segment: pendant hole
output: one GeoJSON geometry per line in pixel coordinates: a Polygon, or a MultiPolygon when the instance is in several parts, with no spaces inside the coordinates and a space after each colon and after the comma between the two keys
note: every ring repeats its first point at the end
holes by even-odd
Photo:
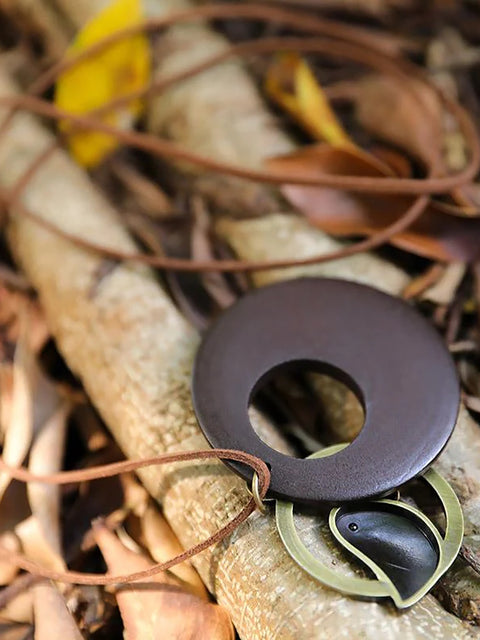
{"type": "Polygon", "coordinates": [[[302,458],[326,446],[343,442],[351,442],[360,432],[366,419],[359,389],[353,380],[346,374],[330,365],[302,360],[291,362],[275,367],[260,378],[251,395],[248,411],[251,424],[258,436],[271,448],[291,456],[302,458]]]}

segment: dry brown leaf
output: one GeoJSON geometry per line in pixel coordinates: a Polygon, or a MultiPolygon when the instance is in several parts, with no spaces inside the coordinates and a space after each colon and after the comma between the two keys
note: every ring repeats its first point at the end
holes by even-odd
{"type": "Polygon", "coordinates": [[[441,277],[444,273],[446,268],[443,264],[436,262],[427,267],[427,269],[419,275],[414,277],[408,284],[402,292],[402,297],[407,300],[418,298],[428,289],[434,285],[441,277]]]}
{"type": "Polygon", "coordinates": [[[408,82],[384,75],[372,75],[360,80],[354,93],[356,116],[360,124],[375,135],[405,150],[422,161],[437,175],[443,175],[446,169],[443,153],[442,106],[434,91],[424,83],[412,78],[408,82]]]}
{"type": "Polygon", "coordinates": [[[35,640],[82,640],[82,636],[70,612],[62,595],[54,584],[50,582],[43,582],[33,587],[34,595],[34,604],[35,640]]]}
{"type": "Polygon", "coordinates": [[[29,625],[10,622],[0,622],[0,636],[1,640],[31,640],[32,634],[32,627],[29,625]]]}
{"type": "Polygon", "coordinates": [[[107,448],[111,443],[111,439],[107,434],[97,414],[89,404],[81,404],[74,408],[71,418],[77,431],[79,436],[88,450],[93,453],[107,448]]]}
{"type": "MultiPolygon", "coordinates": [[[[205,601],[185,589],[180,581],[169,573],[165,572],[154,577],[146,583],[135,583],[117,588],[116,596],[125,628],[125,637],[129,640],[179,640],[233,640],[234,634],[232,623],[226,610],[214,604],[205,601]]],[[[116,536],[100,523],[95,523],[94,528],[96,540],[111,573],[124,573],[148,569],[152,565],[146,556],[137,554],[125,548],[116,536]]]]}
{"type": "MultiPolygon", "coordinates": [[[[121,477],[125,498],[125,507],[130,510],[137,516],[139,523],[138,537],[141,543],[148,551],[151,557],[157,562],[163,562],[181,553],[183,550],[175,534],[143,486],[130,474],[125,474],[121,477]]],[[[208,595],[205,587],[199,576],[190,563],[187,561],[171,568],[170,572],[179,578],[199,597],[208,599],[208,595]]]]}
{"type": "Polygon", "coordinates": [[[41,565],[51,569],[61,571],[65,570],[65,564],[61,557],[54,551],[48,541],[45,537],[38,521],[34,516],[30,516],[15,527],[15,533],[21,541],[23,553],[30,559],[41,565]]]}
{"type": "Polygon", "coordinates": [[[421,298],[439,305],[450,305],[453,301],[459,286],[465,276],[467,268],[466,264],[462,262],[456,263],[454,262],[447,266],[440,278],[423,292],[421,298]]]}
{"type": "Polygon", "coordinates": [[[145,512],[150,499],[149,495],[145,488],[140,484],[132,474],[129,473],[120,475],[120,479],[124,494],[124,503],[125,507],[137,516],[141,518],[145,512]]]}
{"type": "MultiPolygon", "coordinates": [[[[157,562],[164,562],[181,553],[183,550],[176,536],[154,503],[150,500],[148,505],[141,519],[141,529],[143,536],[143,541],[153,559],[157,562]]],[[[203,599],[208,600],[207,592],[205,587],[198,574],[188,561],[171,568],[170,572],[182,580],[194,594],[203,599]]]]}
{"type": "MultiPolygon", "coordinates": [[[[52,415],[37,432],[31,450],[29,460],[29,470],[38,475],[47,475],[61,470],[64,453],[64,448],[67,419],[70,409],[68,402],[63,402],[52,415]]],[[[44,538],[51,547],[53,552],[62,557],[60,514],[60,487],[56,485],[49,485],[38,483],[29,483],[27,490],[28,497],[33,516],[36,517],[44,538]]]]}
{"type": "MultiPolygon", "coordinates": [[[[0,585],[6,585],[12,582],[18,572],[18,567],[7,561],[0,561],[0,585]]],[[[19,552],[21,548],[20,542],[17,536],[13,532],[7,531],[0,535],[0,545],[2,548],[15,553],[19,552]]]]}
{"type": "Polygon", "coordinates": [[[332,108],[326,94],[306,62],[296,53],[287,53],[279,55],[267,73],[266,84],[266,91],[274,100],[294,118],[318,141],[327,143],[326,148],[331,150],[328,162],[329,172],[336,173],[332,164],[336,160],[340,162],[340,173],[346,156],[350,170],[355,166],[353,159],[356,158],[361,169],[359,175],[364,175],[365,170],[369,176],[369,170],[373,171],[372,175],[393,175],[390,165],[381,159],[363,150],[356,144],[343,127],[332,108]],[[338,152],[336,155],[332,147],[338,152]]]}
{"type": "Polygon", "coordinates": [[[268,70],[265,82],[265,88],[269,96],[284,109],[312,135],[314,139],[325,141],[334,146],[353,147],[354,144],[336,116],[323,90],[317,81],[311,69],[298,53],[290,52],[278,55],[268,70]]]}
{"type": "Polygon", "coordinates": [[[26,493],[26,484],[19,482],[13,482],[7,489],[0,504],[0,533],[4,533],[8,531],[12,531],[18,524],[30,516],[31,513],[26,493]]]}
{"type": "Polygon", "coordinates": [[[8,364],[2,364],[0,367],[0,425],[1,441],[3,442],[10,419],[13,395],[13,377],[14,370],[12,366],[8,364]]]}
{"type": "MultiPolygon", "coordinates": [[[[210,221],[209,216],[201,200],[195,199],[192,207],[194,218],[194,223],[192,231],[191,246],[192,259],[200,261],[206,261],[215,259],[210,236],[209,237],[210,225],[210,221]]],[[[201,282],[221,309],[227,308],[236,301],[236,297],[231,290],[222,274],[218,272],[200,274],[201,282]]]]}
{"type": "MultiPolygon", "coordinates": [[[[90,585],[77,585],[68,591],[67,605],[70,611],[74,611],[76,620],[81,631],[88,638],[95,637],[93,634],[109,623],[109,621],[112,617],[117,612],[117,608],[113,598],[107,596],[104,589],[98,586],[90,585]]],[[[102,634],[105,638],[105,628],[102,634]]]]}
{"type": "MultiPolygon", "coordinates": [[[[15,597],[8,602],[7,606],[0,610],[1,619],[19,623],[33,624],[33,589],[29,590],[23,590],[15,597]]],[[[23,576],[19,576],[16,580],[20,580],[23,576]]]]}
{"type": "Polygon", "coordinates": [[[2,347],[4,355],[8,355],[9,344],[12,348],[19,339],[21,330],[26,331],[26,337],[30,349],[37,354],[46,342],[50,334],[45,319],[44,315],[38,304],[30,299],[26,293],[17,291],[13,291],[7,287],[0,285],[0,332],[2,347]],[[24,324],[22,319],[28,315],[28,326],[21,326],[24,324]]]}
{"type": "MultiPolygon", "coordinates": [[[[339,236],[371,235],[392,224],[412,205],[410,196],[374,194],[355,194],[333,189],[285,184],[281,191],[293,205],[306,216],[311,223],[328,233],[339,236]]],[[[403,249],[422,256],[445,262],[460,261],[469,262],[480,258],[480,219],[451,215],[431,205],[420,218],[404,232],[393,237],[389,242],[403,249]]],[[[334,149],[325,145],[314,145],[284,156],[268,159],[268,168],[285,174],[286,179],[294,177],[319,177],[326,174],[348,175],[374,175],[374,168],[368,164],[363,165],[359,157],[349,155],[347,150],[334,149]]]]}
{"type": "Polygon", "coordinates": [[[173,213],[172,205],[168,197],[159,185],[150,180],[136,168],[129,164],[116,158],[112,163],[111,169],[116,176],[133,197],[137,206],[145,213],[154,218],[163,218],[173,213]]]}
{"type": "MultiPolygon", "coordinates": [[[[17,344],[13,368],[13,382],[11,390],[11,397],[10,408],[7,414],[8,423],[4,426],[4,444],[2,456],[5,463],[10,466],[19,466],[23,461],[29,449],[33,432],[33,407],[32,390],[33,356],[23,336],[17,344]]],[[[0,501],[11,480],[11,476],[3,471],[0,475],[0,501]]]]}

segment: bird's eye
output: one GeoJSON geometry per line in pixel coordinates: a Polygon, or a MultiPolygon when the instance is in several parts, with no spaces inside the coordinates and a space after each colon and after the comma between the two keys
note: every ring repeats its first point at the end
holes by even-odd
{"type": "Polygon", "coordinates": [[[354,532],[358,531],[358,524],[354,522],[350,522],[352,523],[349,523],[348,527],[350,531],[354,532]]]}

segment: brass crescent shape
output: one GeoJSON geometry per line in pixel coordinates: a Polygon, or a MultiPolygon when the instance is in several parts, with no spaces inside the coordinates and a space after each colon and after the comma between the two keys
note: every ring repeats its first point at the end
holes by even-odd
{"type": "MultiPolygon", "coordinates": [[[[294,521],[294,506],[293,502],[276,501],[276,524],[281,538],[289,554],[304,570],[323,584],[344,594],[371,599],[390,597],[398,608],[409,607],[423,597],[452,564],[458,553],[463,539],[463,516],[457,496],[446,480],[431,467],[421,478],[431,486],[439,498],[446,517],[446,529],[443,537],[427,517],[417,509],[401,502],[401,508],[412,513],[426,525],[437,542],[439,551],[439,560],[436,568],[429,580],[409,598],[403,599],[390,579],[375,562],[341,537],[336,526],[336,516],[340,508],[331,509],[329,523],[332,532],[339,542],[373,571],[377,579],[345,576],[338,573],[324,564],[310,552],[299,537],[294,521]]],[[[325,449],[309,457],[316,458],[331,455],[345,448],[349,444],[340,444],[325,449]]],[[[397,501],[383,499],[370,502],[381,504],[399,505],[397,501]]]]}

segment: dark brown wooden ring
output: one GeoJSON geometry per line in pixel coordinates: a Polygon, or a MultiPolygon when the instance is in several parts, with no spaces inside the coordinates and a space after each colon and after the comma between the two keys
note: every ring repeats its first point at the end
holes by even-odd
{"type": "MultiPolygon", "coordinates": [[[[426,470],[447,443],[455,424],[459,405],[459,387],[454,364],[440,337],[429,323],[405,302],[369,287],[341,280],[305,278],[268,286],[247,295],[221,316],[208,332],[197,354],[193,377],[193,402],[200,425],[211,446],[243,450],[262,459],[270,466],[272,475],[269,496],[301,503],[339,503],[384,495],[426,470]],[[258,385],[280,365],[305,363],[342,380],[357,394],[365,409],[365,423],[359,435],[348,447],[330,457],[306,460],[289,457],[270,448],[254,432],[248,417],[249,401],[258,385]]],[[[251,471],[236,463],[229,463],[243,478],[251,479],[251,471]]]]}

